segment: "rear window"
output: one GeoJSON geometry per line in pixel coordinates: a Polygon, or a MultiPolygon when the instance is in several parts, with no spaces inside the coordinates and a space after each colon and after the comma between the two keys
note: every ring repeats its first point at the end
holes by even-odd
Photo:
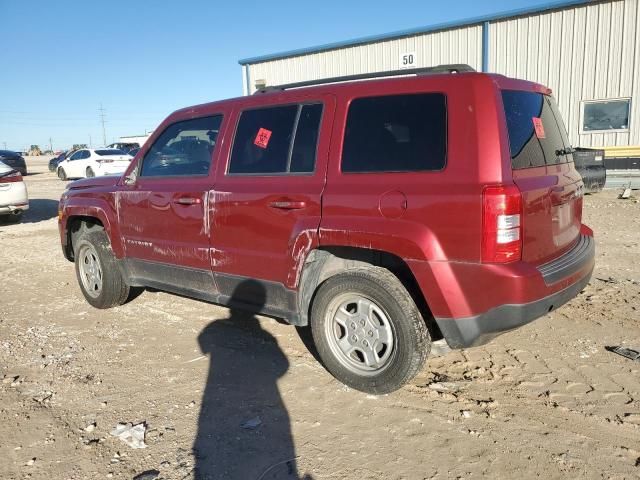
{"type": "Polygon", "coordinates": [[[121,155],[126,155],[126,153],[120,150],[116,149],[109,149],[107,150],[95,150],[95,153],[100,156],[121,155]]]}
{"type": "Polygon", "coordinates": [[[509,138],[510,149],[513,169],[518,169],[565,163],[572,160],[570,143],[561,117],[554,99],[549,96],[533,92],[514,91],[504,90],[502,95],[509,138]]]}
{"type": "Polygon", "coordinates": [[[343,172],[402,172],[440,170],[445,166],[446,158],[447,129],[446,100],[445,95],[438,93],[398,95],[355,99],[350,105],[347,119],[341,167],[343,172]]]}

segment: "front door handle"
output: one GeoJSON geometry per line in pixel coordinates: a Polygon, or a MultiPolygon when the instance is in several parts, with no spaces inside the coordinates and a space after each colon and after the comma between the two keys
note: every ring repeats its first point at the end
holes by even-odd
{"type": "Polygon", "coordinates": [[[203,201],[199,198],[195,197],[180,197],[180,198],[173,200],[175,201],[173,202],[181,205],[190,205],[199,204],[203,201]]]}
{"type": "Polygon", "coordinates": [[[277,200],[270,203],[269,207],[284,210],[289,210],[302,209],[306,207],[306,202],[302,201],[284,200],[277,200]]]}

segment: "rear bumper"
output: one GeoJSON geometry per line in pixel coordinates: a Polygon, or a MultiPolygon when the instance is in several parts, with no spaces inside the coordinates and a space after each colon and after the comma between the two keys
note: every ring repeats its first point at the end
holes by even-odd
{"type": "Polygon", "coordinates": [[[3,188],[0,192],[0,214],[4,215],[17,213],[29,209],[29,203],[26,185],[22,182],[13,182],[6,184],[9,188],[3,188]]]}
{"type": "Polygon", "coordinates": [[[424,294],[433,315],[444,337],[451,348],[462,348],[484,344],[499,334],[526,324],[561,306],[579,293],[587,284],[592,274],[595,262],[595,243],[592,230],[583,225],[579,239],[571,249],[551,262],[538,266],[523,262],[501,265],[447,262],[409,263],[424,294]]]}
{"type": "Polygon", "coordinates": [[[563,305],[576,296],[585,288],[591,278],[592,270],[584,278],[567,288],[544,298],[525,304],[514,304],[502,305],[482,314],[473,317],[454,319],[435,319],[449,346],[453,348],[465,348],[484,344],[501,334],[527,324],[539,318],[563,305]]]}
{"type": "Polygon", "coordinates": [[[10,214],[16,214],[23,211],[28,210],[29,206],[27,202],[26,204],[8,205],[4,206],[0,206],[0,213],[1,215],[10,214]]]}

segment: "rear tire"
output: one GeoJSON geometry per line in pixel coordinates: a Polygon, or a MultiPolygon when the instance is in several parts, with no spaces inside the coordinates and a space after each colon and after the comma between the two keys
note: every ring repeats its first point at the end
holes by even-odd
{"type": "Polygon", "coordinates": [[[68,179],[68,178],[64,169],[65,168],[59,168],[57,173],[60,180],[65,181],[68,179]]]}
{"type": "Polygon", "coordinates": [[[316,292],[311,311],[311,325],[314,342],[325,366],[333,376],[350,387],[370,394],[383,394],[397,390],[414,377],[422,368],[430,350],[430,337],[424,321],[410,294],[394,274],[384,268],[371,266],[350,270],[332,277],[325,281],[316,292]]]}
{"type": "Polygon", "coordinates": [[[79,285],[86,300],[96,308],[105,309],[121,305],[126,302],[130,292],[130,288],[123,277],[117,265],[117,261],[111,250],[109,240],[105,231],[100,228],[87,229],[84,225],[74,245],[75,269],[79,285]]]}
{"type": "Polygon", "coordinates": [[[0,216],[0,223],[19,223],[22,219],[23,214],[24,213],[20,212],[16,214],[4,215],[0,216]]]}

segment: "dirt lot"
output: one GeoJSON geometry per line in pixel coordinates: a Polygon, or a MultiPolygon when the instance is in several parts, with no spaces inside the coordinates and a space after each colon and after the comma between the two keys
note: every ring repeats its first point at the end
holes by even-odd
{"type": "Polygon", "coordinates": [[[27,159],[33,174],[27,177],[32,207],[21,224],[0,225],[0,479],[36,478],[57,479],[130,478],[153,469],[164,479],[204,478],[253,479],[269,478],[362,479],[493,478],[640,478],[640,364],[606,351],[605,345],[640,346],[640,203],[616,199],[615,191],[586,197],[585,220],[595,229],[598,243],[597,266],[591,285],[570,304],[524,328],[502,336],[486,346],[430,359],[425,370],[408,386],[391,395],[376,397],[353,391],[336,382],[318,363],[295,328],[264,318],[158,292],[146,292],[125,306],[102,312],[89,307],[77,286],[73,267],[60,253],[55,210],[64,184],[47,171],[45,159],[27,159]],[[147,423],[146,449],[132,449],[110,433],[119,422],[147,423]]]}

